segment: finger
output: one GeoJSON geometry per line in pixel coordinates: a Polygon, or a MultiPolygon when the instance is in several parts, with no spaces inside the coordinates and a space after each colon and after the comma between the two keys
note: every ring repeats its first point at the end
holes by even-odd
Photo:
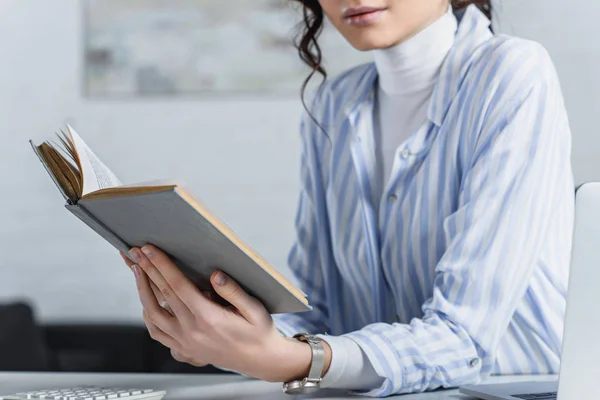
{"type": "Polygon", "coordinates": [[[162,295],[162,294],[158,288],[154,283],[154,282],[150,281],[150,284],[152,291],[156,298],[160,306],[171,313],[172,313],[172,311],[169,306],[168,304],[162,295]]]}
{"type": "Polygon", "coordinates": [[[136,277],[136,281],[139,297],[145,312],[145,319],[154,324],[164,332],[172,336],[177,332],[176,327],[178,321],[159,305],[157,299],[152,291],[148,277],[138,265],[134,265],[132,268],[136,277]]]}
{"type": "Polygon", "coordinates": [[[227,301],[237,309],[240,315],[248,321],[252,323],[261,321],[264,317],[266,313],[264,306],[255,298],[247,294],[236,282],[221,271],[217,271],[211,275],[211,282],[217,294],[227,301]]]}
{"type": "Polygon", "coordinates": [[[175,350],[171,349],[171,354],[174,359],[179,362],[184,363],[188,363],[188,358],[183,356],[175,350]]]}
{"type": "MultiPolygon", "coordinates": [[[[159,305],[169,312],[173,316],[173,312],[166,301],[164,299],[160,291],[153,282],[150,282],[151,288],[156,298],[159,303],[159,305]]],[[[131,269],[135,264],[131,262],[127,256],[120,252],[120,255],[131,269]]]]}
{"type": "Polygon", "coordinates": [[[139,260],[139,264],[150,279],[155,284],[170,307],[182,323],[189,325],[194,322],[194,317],[188,306],[181,300],[179,291],[182,284],[179,282],[175,282],[173,287],[165,278],[161,270],[179,270],[174,264],[164,253],[160,252],[164,257],[158,257],[159,250],[155,248],[150,251],[142,252],[135,248],[130,251],[133,257],[139,260]]]}
{"type": "Polygon", "coordinates": [[[174,359],[179,362],[186,363],[198,367],[203,367],[209,364],[194,361],[192,358],[184,356],[175,350],[171,348],[171,354],[174,359]]]}
{"type": "Polygon", "coordinates": [[[173,316],[175,316],[174,312],[173,311],[170,307],[166,300],[163,297],[160,291],[155,284],[151,281],[150,282],[151,288],[160,306],[168,312],[173,316]]]}
{"type": "MultiPolygon", "coordinates": [[[[164,299],[160,291],[152,281],[151,283],[150,282],[151,286],[153,292],[159,303],[159,305],[173,315],[172,311],[164,299]]],[[[120,255],[129,267],[132,268],[135,263],[131,262],[131,260],[125,255],[121,252],[120,251],[120,255]]]]}
{"type": "Polygon", "coordinates": [[[135,263],[130,260],[129,257],[128,257],[121,252],[120,251],[120,255],[128,266],[129,267],[131,268],[135,263]]]}
{"type": "Polygon", "coordinates": [[[143,254],[151,261],[159,275],[165,282],[175,293],[183,303],[187,305],[190,310],[197,306],[198,301],[205,301],[199,295],[200,291],[181,271],[164,252],[152,245],[147,245],[142,248],[143,254]]]}
{"type": "Polygon", "coordinates": [[[151,338],[169,348],[174,349],[178,349],[180,346],[178,342],[171,336],[166,333],[162,330],[156,325],[148,320],[144,310],[144,321],[148,331],[151,338]]]}
{"type": "Polygon", "coordinates": [[[160,306],[164,308],[165,301],[160,291],[154,283],[155,282],[150,281],[150,284],[152,291],[156,298],[160,306]]]}

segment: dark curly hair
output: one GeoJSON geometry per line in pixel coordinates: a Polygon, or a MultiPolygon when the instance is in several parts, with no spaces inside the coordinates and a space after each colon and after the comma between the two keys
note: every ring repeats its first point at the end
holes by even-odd
{"type": "MultiPolygon", "coordinates": [[[[317,40],[322,30],[325,16],[318,0],[292,0],[290,1],[302,4],[302,12],[303,20],[301,24],[301,30],[295,41],[295,46],[302,61],[310,68],[311,72],[304,81],[301,88],[301,95],[304,104],[304,93],[309,82],[316,73],[320,74],[324,81],[327,77],[327,73],[322,65],[323,55],[317,40]]],[[[492,7],[491,0],[451,0],[452,5],[454,10],[457,11],[465,8],[474,3],[488,18],[492,19],[492,7]]]]}

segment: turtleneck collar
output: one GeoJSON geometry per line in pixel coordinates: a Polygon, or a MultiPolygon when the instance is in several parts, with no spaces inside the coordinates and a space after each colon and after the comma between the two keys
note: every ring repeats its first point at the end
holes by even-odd
{"type": "Polygon", "coordinates": [[[455,36],[458,27],[458,23],[451,6],[448,11],[440,18],[413,37],[404,42],[389,48],[374,51],[375,64],[379,75],[379,88],[388,95],[398,95],[402,96],[409,95],[422,91],[433,88],[445,58],[454,44],[455,36]]]}

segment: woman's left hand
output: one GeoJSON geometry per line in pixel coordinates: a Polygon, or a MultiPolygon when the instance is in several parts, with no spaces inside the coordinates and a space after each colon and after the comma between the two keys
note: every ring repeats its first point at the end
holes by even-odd
{"type": "Polygon", "coordinates": [[[171,349],[171,353],[176,360],[198,366],[212,364],[218,367],[229,369],[266,381],[283,382],[301,378],[307,375],[311,360],[311,351],[309,346],[296,340],[282,337],[277,331],[270,315],[261,302],[247,294],[233,279],[218,271],[211,276],[211,284],[218,295],[229,302],[232,306],[224,307],[206,297],[179,269],[164,252],[149,244],[141,249],[133,248],[130,252],[131,257],[137,261],[137,265],[129,265],[134,271],[140,299],[144,309],[143,316],[151,337],[171,349]],[[152,283],[159,290],[170,309],[171,313],[160,306],[152,289],[152,283]]]}

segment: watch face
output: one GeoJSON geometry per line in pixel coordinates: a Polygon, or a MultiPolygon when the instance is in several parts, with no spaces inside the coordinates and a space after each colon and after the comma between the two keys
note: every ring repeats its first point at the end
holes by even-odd
{"type": "Polygon", "coordinates": [[[302,394],[309,394],[315,392],[320,389],[319,383],[308,382],[305,380],[301,381],[296,381],[284,383],[283,387],[283,391],[287,394],[295,395],[302,394]]]}
{"type": "Polygon", "coordinates": [[[307,394],[313,393],[320,389],[313,387],[299,387],[297,388],[284,391],[288,394],[294,395],[307,394]]]}

